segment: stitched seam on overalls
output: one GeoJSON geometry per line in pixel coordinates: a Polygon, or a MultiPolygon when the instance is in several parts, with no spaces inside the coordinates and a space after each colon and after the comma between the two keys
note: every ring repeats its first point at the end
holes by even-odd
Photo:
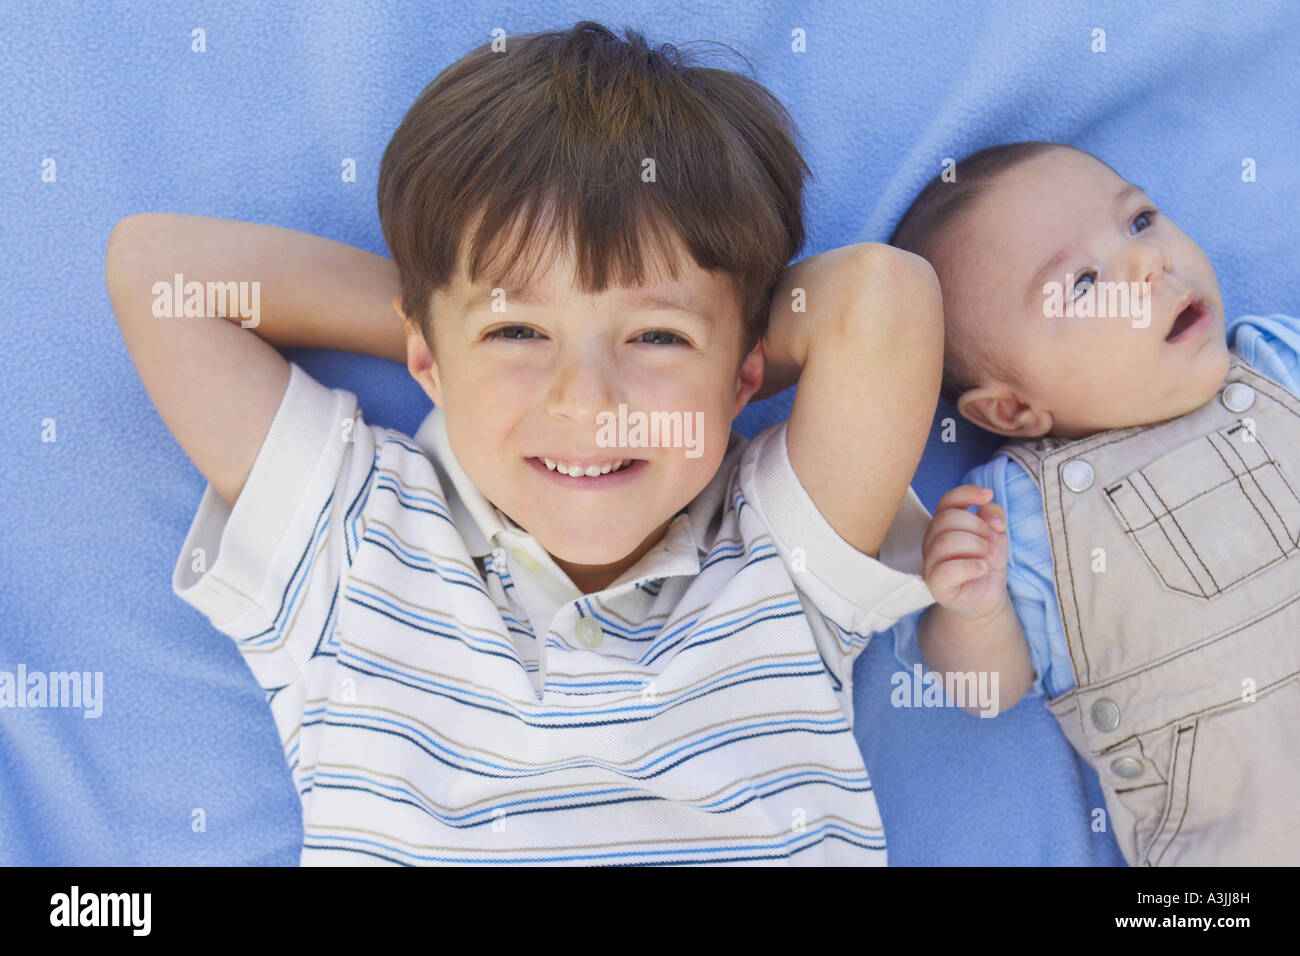
{"type": "Polygon", "coordinates": [[[1160,667],[1190,653],[1194,653],[1219,642],[1249,627],[1253,627],[1294,604],[1300,600],[1300,595],[1298,595],[1270,610],[1266,616],[1243,623],[1223,633],[1191,646],[1185,646],[1169,656],[1148,663],[1138,668],[1096,684],[1088,684],[1086,690],[1090,692],[1107,688],[1153,669],[1160,667]]]}
{"type": "MultiPolygon", "coordinates": [[[[1061,490],[1064,484],[1058,481],[1057,485],[1058,501],[1058,506],[1061,510],[1062,519],[1059,523],[1061,534],[1065,542],[1065,556],[1066,566],[1069,577],[1070,588],[1079,638],[1078,642],[1080,651],[1083,656],[1087,675],[1091,680],[1091,668],[1083,635],[1082,617],[1080,609],[1071,557],[1071,550],[1068,534],[1068,522],[1064,520],[1064,497],[1061,490]]],[[[1049,543],[1051,537],[1049,523],[1049,543]]]]}
{"type": "MultiPolygon", "coordinates": [[[[1115,503],[1112,492],[1124,486],[1125,482],[1104,490],[1113,511],[1123,524],[1126,533],[1134,546],[1136,546],[1164,586],[1172,591],[1195,597],[1204,597],[1204,593],[1199,593],[1177,587],[1169,583],[1161,572],[1157,563],[1134,532],[1135,530],[1129,523],[1122,509],[1115,503]]],[[[1139,527],[1144,528],[1154,523],[1169,543],[1176,557],[1182,559],[1167,532],[1153,516],[1153,521],[1139,527]]],[[[1142,505],[1147,508],[1149,514],[1154,514],[1151,508],[1134,486],[1134,494],[1142,505]]],[[[1184,566],[1192,580],[1197,581],[1184,561],[1184,566]]],[[[1131,480],[1126,480],[1128,484],[1132,485],[1131,480]]]]}
{"type": "MultiPolygon", "coordinates": [[[[1275,465],[1278,476],[1291,494],[1293,498],[1300,502],[1300,495],[1298,495],[1295,488],[1287,479],[1285,472],[1283,472],[1280,466],[1265,449],[1266,454],[1269,454],[1270,461],[1275,465]]],[[[1297,545],[1297,542],[1292,542],[1293,549],[1297,545]]],[[[1257,437],[1255,441],[1260,441],[1257,437]]],[[[1286,527],[1285,522],[1282,527],[1286,527]]]]}
{"type": "MultiPolygon", "coordinates": [[[[1286,529],[1286,524],[1276,505],[1261,486],[1254,476],[1255,469],[1246,468],[1244,474],[1249,475],[1260,495],[1267,503],[1281,526],[1286,529]]],[[[1242,493],[1256,512],[1278,549],[1280,557],[1286,557],[1287,551],[1277,539],[1263,514],[1255,505],[1254,501],[1242,486],[1242,493]]],[[[1281,469],[1262,441],[1256,440],[1268,460],[1259,466],[1272,465],[1275,471],[1281,476],[1281,469]]],[[[1244,467],[1246,463],[1239,451],[1228,442],[1229,447],[1244,467]]],[[[1231,472],[1232,467],[1217,446],[1210,443],[1231,472]]],[[[1241,486],[1240,475],[1237,480],[1241,486]]]]}
{"type": "MultiPolygon", "coordinates": [[[[1178,521],[1144,472],[1140,471],[1135,474],[1140,475],[1147,486],[1165,512],[1164,516],[1168,516],[1179,532],[1183,540],[1215,587],[1215,594],[1221,590],[1217,583],[1178,521]]],[[[1162,523],[1157,518],[1156,523],[1169,542],[1172,550],[1187,571],[1192,580],[1200,587],[1199,582],[1165,529],[1162,523]]],[[[1130,481],[1131,484],[1139,498],[1152,514],[1154,519],[1155,513],[1140,491],[1135,481],[1130,481]]],[[[1184,590],[1167,584],[1171,590],[1180,591],[1184,590]]],[[[1209,595],[1205,595],[1202,587],[1201,597],[1208,599],[1209,595]]],[[[1152,560],[1152,565],[1158,569],[1158,565],[1152,560]]]]}
{"type": "MultiPolygon", "coordinates": [[[[1232,711],[1238,707],[1253,706],[1254,702],[1242,701],[1238,695],[1226,700],[1203,707],[1192,713],[1182,715],[1150,728],[1141,730],[1120,742],[1095,753],[1099,756],[1110,753],[1136,739],[1140,742],[1141,737],[1160,734],[1188,719],[1198,719],[1232,711]]],[[[1296,670],[1277,679],[1266,685],[1255,689],[1256,699],[1261,694],[1274,689],[1300,676],[1300,670],[1296,670]]]]}
{"type": "MultiPolygon", "coordinates": [[[[1000,453],[1017,462],[1036,485],[1044,504],[1043,522],[1047,529],[1047,537],[1050,550],[1052,537],[1049,522],[1046,513],[1046,463],[1047,455],[1029,451],[1024,445],[1012,445],[1001,449],[1000,453]]],[[[1077,595],[1074,591],[1073,571],[1069,564],[1069,545],[1067,536],[1066,543],[1066,566],[1070,576],[1071,597],[1074,602],[1075,620],[1080,621],[1077,595]]],[[[1082,638],[1082,627],[1078,625],[1079,643],[1084,676],[1090,676],[1091,670],[1086,647],[1082,638]]],[[[1053,551],[1053,587],[1059,602],[1061,595],[1055,565],[1055,555],[1053,551]]],[[[1062,607],[1061,617],[1068,650],[1070,629],[1062,607]]],[[[1071,654],[1071,667],[1077,672],[1078,668],[1071,654]]],[[[1061,521],[1063,535],[1066,522],[1061,521]]],[[[1080,724],[1082,727],[1082,715],[1080,714],[1080,724]]],[[[1076,684],[1079,677],[1076,672],[1076,684]]]]}
{"type": "Polygon", "coordinates": [[[1158,781],[1153,783],[1127,788],[1115,788],[1114,792],[1118,794],[1123,793],[1129,793],[1151,788],[1165,786],[1166,784],[1162,781],[1158,781]]]}
{"type": "MultiPolygon", "coordinates": [[[[1240,484],[1239,478],[1242,477],[1234,472],[1233,478],[1228,479],[1190,497],[1176,507],[1181,508],[1208,494],[1226,486],[1235,483],[1240,484]]],[[[1261,469],[1276,462],[1266,461],[1255,467],[1254,469],[1244,468],[1242,474],[1249,474],[1254,471],[1261,469]]],[[[1133,531],[1142,530],[1157,522],[1153,521],[1132,527],[1133,531]]],[[[1123,487],[1124,482],[1123,482],[1104,490],[1109,494],[1113,491],[1123,487]]],[[[1223,455],[1220,453],[1221,460],[1223,455]]],[[[1229,470],[1232,470],[1229,464],[1229,470]]],[[[1210,447],[1214,447],[1212,443],[1210,447]]]]}
{"type": "MultiPolygon", "coordinates": [[[[1097,684],[1078,685],[1072,691],[1080,702],[1083,694],[1096,693],[1136,677],[1188,654],[1196,653],[1249,627],[1256,627],[1300,601],[1299,595],[1270,610],[1266,616],[1244,623],[1230,631],[1196,645],[1182,648],[1175,654],[1097,684]]],[[[1088,749],[1099,756],[1129,745],[1136,740],[1140,748],[1142,737],[1161,732],[1180,722],[1227,710],[1242,703],[1239,697],[1235,696],[1227,700],[1209,705],[1189,714],[1185,714],[1153,727],[1139,730],[1101,750],[1088,749]]],[[[1299,676],[1299,669],[1282,676],[1262,687],[1255,688],[1257,696],[1299,676]]],[[[1081,716],[1082,708],[1081,702],[1077,705],[1081,716]]]]}
{"type": "MultiPolygon", "coordinates": [[[[1185,821],[1188,807],[1191,801],[1190,789],[1191,783],[1192,764],[1196,749],[1193,742],[1187,758],[1187,768],[1186,773],[1182,775],[1187,782],[1187,792],[1183,795],[1182,809],[1176,829],[1160,852],[1160,856],[1154,861],[1157,866],[1169,848],[1177,838],[1185,821]]],[[[1179,730],[1173,743],[1173,749],[1175,764],[1173,770],[1177,771],[1177,752],[1181,735],[1188,732],[1195,733],[1196,728],[1194,724],[1190,727],[1179,730]]],[[[1178,774],[1171,772],[1169,784],[1172,800],[1178,774]]],[[[1166,823],[1166,827],[1162,827],[1156,838],[1157,842],[1167,827],[1166,823]]]]}

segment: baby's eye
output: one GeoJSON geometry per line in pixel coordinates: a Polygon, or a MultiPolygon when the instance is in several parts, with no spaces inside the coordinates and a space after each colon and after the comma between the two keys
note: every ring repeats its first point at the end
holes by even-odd
{"type": "Polygon", "coordinates": [[[1130,233],[1135,234],[1146,229],[1151,227],[1154,219],[1157,214],[1155,210],[1144,210],[1135,217],[1130,228],[1130,233]]]}
{"type": "Polygon", "coordinates": [[[1076,300],[1092,288],[1096,278],[1095,273],[1089,272],[1083,274],[1076,279],[1072,298],[1076,300]]]}
{"type": "MultiPolygon", "coordinates": [[[[686,344],[686,340],[681,336],[665,330],[651,330],[641,334],[637,339],[642,339],[646,336],[666,336],[673,340],[677,343],[686,344]]],[[[670,345],[675,344],[674,341],[646,343],[647,344],[663,344],[670,345]]]]}
{"type": "Polygon", "coordinates": [[[504,340],[525,341],[529,339],[513,335],[503,335],[503,333],[516,332],[534,333],[536,330],[524,326],[514,325],[499,328],[488,334],[487,339],[499,339],[504,340]]]}

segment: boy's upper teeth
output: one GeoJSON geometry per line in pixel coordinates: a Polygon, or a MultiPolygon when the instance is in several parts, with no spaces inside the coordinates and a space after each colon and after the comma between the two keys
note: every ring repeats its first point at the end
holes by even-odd
{"type": "Polygon", "coordinates": [[[630,458],[600,465],[584,466],[559,462],[543,457],[543,461],[549,470],[557,470],[572,477],[581,476],[593,477],[609,473],[631,462],[630,458]]]}

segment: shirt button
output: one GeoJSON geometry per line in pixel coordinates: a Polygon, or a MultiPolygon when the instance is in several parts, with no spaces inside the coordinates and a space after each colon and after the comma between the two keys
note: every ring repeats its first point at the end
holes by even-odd
{"type": "Polygon", "coordinates": [[[1055,451],[1059,444],[1058,440],[1048,437],[1046,437],[1039,440],[1036,447],[1038,451],[1045,452],[1055,451]]]}
{"type": "Polygon", "coordinates": [[[1224,389],[1221,399],[1225,407],[1234,412],[1244,412],[1252,406],[1255,398],[1254,390],[1244,382],[1233,382],[1224,389]]]}
{"type": "Polygon", "coordinates": [[[598,647],[603,641],[603,632],[599,624],[592,617],[582,617],[575,623],[575,636],[582,645],[588,648],[598,647]]]}
{"type": "Polygon", "coordinates": [[[1113,731],[1119,726],[1120,718],[1120,712],[1118,706],[1113,700],[1106,698],[1098,698],[1091,707],[1091,718],[1094,725],[1097,729],[1107,733],[1113,731]]]}
{"type": "Polygon", "coordinates": [[[515,561],[526,570],[530,572],[535,572],[539,570],[540,566],[536,560],[524,550],[517,548],[512,550],[511,554],[515,561]]]}
{"type": "Polygon", "coordinates": [[[1127,779],[1131,779],[1140,776],[1143,772],[1143,763],[1134,757],[1120,757],[1111,762],[1111,769],[1116,775],[1127,779]]]}
{"type": "Polygon", "coordinates": [[[1090,487],[1093,482],[1094,474],[1092,467],[1085,461],[1076,459],[1066,463],[1061,469],[1062,480],[1069,489],[1076,492],[1081,492],[1090,487]]]}

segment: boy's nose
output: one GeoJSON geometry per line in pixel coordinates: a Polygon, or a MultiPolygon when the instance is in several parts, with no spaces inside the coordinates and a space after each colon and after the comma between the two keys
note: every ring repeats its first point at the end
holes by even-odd
{"type": "Polygon", "coordinates": [[[557,362],[548,399],[548,410],[551,414],[576,420],[593,422],[600,411],[617,411],[615,375],[607,360],[592,350],[581,354],[575,353],[557,362]]]}

